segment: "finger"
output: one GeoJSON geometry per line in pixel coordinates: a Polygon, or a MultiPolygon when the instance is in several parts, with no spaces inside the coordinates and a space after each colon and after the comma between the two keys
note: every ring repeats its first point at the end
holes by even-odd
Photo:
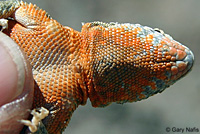
{"type": "Polygon", "coordinates": [[[28,118],[29,113],[28,109],[30,109],[32,105],[33,95],[33,80],[30,66],[26,60],[23,53],[14,41],[13,41],[7,36],[0,32],[0,133],[19,133],[21,129],[24,125],[19,122],[19,120],[28,118]]]}

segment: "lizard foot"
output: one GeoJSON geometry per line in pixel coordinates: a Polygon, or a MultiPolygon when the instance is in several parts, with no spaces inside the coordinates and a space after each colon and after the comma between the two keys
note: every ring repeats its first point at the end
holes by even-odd
{"type": "Polygon", "coordinates": [[[49,111],[50,110],[48,110],[43,107],[42,107],[38,110],[35,109],[31,111],[31,113],[33,116],[32,120],[31,121],[27,120],[20,120],[21,123],[29,127],[30,132],[34,133],[35,132],[38,130],[38,126],[40,125],[40,121],[46,117],[47,115],[48,117],[49,111]]]}
{"type": "Polygon", "coordinates": [[[4,18],[0,19],[1,32],[2,30],[3,32],[3,30],[8,28],[8,20],[6,19],[2,19],[4,18]]]}

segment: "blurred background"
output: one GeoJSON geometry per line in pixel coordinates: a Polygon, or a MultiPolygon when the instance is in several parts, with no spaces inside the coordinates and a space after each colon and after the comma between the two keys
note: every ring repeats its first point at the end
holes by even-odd
{"type": "Polygon", "coordinates": [[[166,133],[166,127],[184,128],[188,127],[192,128],[196,127],[200,132],[200,65],[200,9],[200,0],[56,0],[26,0],[27,2],[31,2],[36,4],[43,9],[45,9],[51,16],[63,25],[69,26],[79,31],[81,30],[81,22],[101,21],[106,22],[118,22],[123,23],[127,22],[132,23],[138,23],[149,26],[153,28],[160,28],[166,33],[170,34],[173,38],[189,47],[193,52],[195,56],[195,63],[192,71],[187,76],[176,83],[162,93],[149,98],[140,102],[134,103],[127,103],[123,105],[113,104],[105,108],[93,108],[88,99],[87,106],[80,106],[75,112],[72,117],[68,127],[65,131],[66,134],[144,134],[162,134],[166,133]]]}

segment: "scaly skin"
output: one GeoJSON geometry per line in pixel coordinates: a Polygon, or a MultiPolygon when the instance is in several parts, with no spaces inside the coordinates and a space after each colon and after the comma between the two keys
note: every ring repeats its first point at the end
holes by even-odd
{"type": "Polygon", "coordinates": [[[151,28],[137,24],[126,24],[110,23],[94,22],[84,24],[81,32],[76,31],[69,27],[63,26],[56,21],[49,17],[45,11],[40,9],[34,5],[16,1],[0,2],[0,18],[5,18],[12,17],[13,19],[8,21],[8,28],[2,31],[12,38],[26,54],[32,66],[33,75],[35,80],[35,86],[34,103],[33,108],[43,107],[47,108],[50,112],[49,116],[45,118],[43,122],[46,128],[49,133],[61,133],[67,125],[74,110],[80,105],[84,105],[89,97],[94,107],[103,107],[113,102],[122,103],[139,101],[161,92],[168,87],[187,74],[191,70],[194,58],[192,53],[189,49],[173,39],[169,35],[165,34],[160,30],[155,30],[151,28]]]}

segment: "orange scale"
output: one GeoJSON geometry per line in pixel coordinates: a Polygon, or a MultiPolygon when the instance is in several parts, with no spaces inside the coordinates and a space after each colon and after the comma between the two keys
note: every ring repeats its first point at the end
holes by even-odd
{"type": "Polygon", "coordinates": [[[75,78],[77,79],[81,79],[81,77],[79,73],[75,73],[75,78]]]}
{"type": "Polygon", "coordinates": [[[163,48],[163,44],[159,44],[157,45],[158,49],[162,49],[163,48]]]}
{"type": "MultiPolygon", "coordinates": [[[[41,10],[36,10],[31,14],[34,16],[38,16],[38,13],[39,15],[41,10]]],[[[35,8],[36,8],[34,5],[32,6],[35,8]]],[[[41,18],[40,16],[39,18],[41,18]]]]}
{"type": "Polygon", "coordinates": [[[187,64],[183,62],[182,62],[178,64],[178,70],[181,71],[185,70],[187,66],[187,64]]]}
{"type": "Polygon", "coordinates": [[[62,92],[62,87],[58,87],[57,94],[61,94],[62,92]],[[60,88],[60,89],[59,90],[59,88],[60,88]]]}
{"type": "Polygon", "coordinates": [[[127,35],[128,35],[132,38],[134,35],[135,37],[135,34],[131,32],[128,32],[127,35]]]}
{"type": "Polygon", "coordinates": [[[177,50],[177,60],[182,60],[185,56],[186,58],[186,54],[187,55],[185,51],[179,50],[177,50]]]}
{"type": "Polygon", "coordinates": [[[170,79],[173,80],[177,78],[176,74],[175,76],[174,74],[173,77],[172,75],[170,79]]]}
{"type": "Polygon", "coordinates": [[[44,47],[41,45],[42,44],[38,42],[37,44],[41,52],[42,50],[43,52],[44,47]]]}
{"type": "Polygon", "coordinates": [[[67,93],[68,89],[63,87],[62,90],[63,93],[67,93]]]}
{"type": "Polygon", "coordinates": [[[154,59],[158,62],[159,62],[163,61],[159,58],[154,59]]]}
{"type": "Polygon", "coordinates": [[[150,64],[147,62],[146,61],[144,65],[148,66],[150,64]]]}
{"type": "Polygon", "coordinates": [[[53,85],[50,83],[49,85],[49,81],[50,80],[46,79],[44,86],[47,87],[50,85],[53,85]]]}
{"type": "Polygon", "coordinates": [[[124,34],[126,35],[122,38],[125,40],[129,40],[130,37],[129,34],[124,34]]]}
{"type": "Polygon", "coordinates": [[[160,79],[165,80],[166,80],[167,77],[165,75],[161,75],[160,78],[160,79]]]}
{"type": "Polygon", "coordinates": [[[150,43],[154,40],[148,38],[146,39],[146,43],[150,43]]]}
{"type": "Polygon", "coordinates": [[[46,89],[44,85],[40,85],[40,89],[42,89],[46,90],[46,89]]]}
{"type": "Polygon", "coordinates": [[[151,70],[153,70],[155,73],[157,71],[157,67],[153,67],[155,68],[151,70]]]}
{"type": "Polygon", "coordinates": [[[171,56],[169,55],[167,56],[166,57],[167,60],[171,60],[171,56]]]}
{"type": "Polygon", "coordinates": [[[67,85],[67,87],[68,89],[73,88],[72,82],[69,82],[67,85]]]}
{"type": "Polygon", "coordinates": [[[53,88],[52,90],[53,92],[57,92],[58,91],[57,88],[53,88]]]}
{"type": "Polygon", "coordinates": [[[166,67],[171,67],[172,66],[171,63],[166,63],[166,67]]]}
{"type": "MultiPolygon", "coordinates": [[[[170,55],[168,51],[165,51],[164,56],[166,56],[170,55]]],[[[169,49],[168,47],[167,49],[169,49]]]]}
{"type": "Polygon", "coordinates": [[[58,100],[62,100],[62,98],[59,93],[58,95],[57,93],[56,98],[58,100]]]}
{"type": "MultiPolygon", "coordinates": [[[[58,81],[58,83],[62,83],[63,81],[63,77],[64,77],[62,73],[62,71],[60,76],[59,78],[56,74],[55,79],[59,80],[58,81]]],[[[59,76],[59,73],[58,74],[59,76]]]]}
{"type": "Polygon", "coordinates": [[[60,40],[56,38],[55,38],[54,39],[53,37],[52,42],[56,42],[60,40]]]}
{"type": "Polygon", "coordinates": [[[64,97],[62,98],[66,97],[66,93],[62,92],[61,95],[61,97],[64,97]]]}
{"type": "Polygon", "coordinates": [[[53,33],[53,31],[49,28],[51,27],[47,27],[48,29],[47,34],[51,36],[50,37],[52,40],[52,35],[55,35],[51,33],[53,33]]]}
{"type": "Polygon", "coordinates": [[[149,62],[150,65],[154,65],[154,62],[151,61],[151,58],[149,62]]]}
{"type": "Polygon", "coordinates": [[[105,30],[107,31],[104,31],[103,36],[105,37],[109,37],[109,31],[105,30]]]}
{"type": "MultiPolygon", "coordinates": [[[[58,104],[59,105],[63,104],[61,100],[56,100],[58,104]]],[[[66,120],[64,118],[61,120],[66,120]]]]}
{"type": "MultiPolygon", "coordinates": [[[[43,94],[43,97],[46,98],[47,96],[47,94],[43,94]]],[[[38,96],[38,98],[39,98],[39,97],[38,96]]]]}
{"type": "Polygon", "coordinates": [[[169,71],[171,70],[171,67],[166,67],[166,70],[169,71]]]}
{"type": "Polygon", "coordinates": [[[27,40],[24,41],[25,44],[29,44],[29,41],[27,40]]]}
{"type": "Polygon", "coordinates": [[[40,42],[40,39],[38,37],[34,40],[37,42],[40,42]]]}
{"type": "Polygon", "coordinates": [[[144,94],[140,94],[139,97],[139,99],[144,99],[146,96],[144,94]]]}
{"type": "Polygon", "coordinates": [[[159,65],[157,70],[160,71],[161,71],[161,67],[159,65]]]}
{"type": "Polygon", "coordinates": [[[54,82],[53,86],[55,87],[53,88],[58,88],[58,83],[54,82]]]}
{"type": "Polygon", "coordinates": [[[42,35],[44,39],[48,38],[48,36],[49,36],[46,32],[45,30],[43,35],[42,35]]]}
{"type": "Polygon", "coordinates": [[[132,38],[132,40],[131,38],[132,44],[136,44],[136,40],[138,40],[136,38],[132,38]]]}
{"type": "Polygon", "coordinates": [[[172,56],[171,59],[171,61],[176,61],[176,57],[174,56],[172,56]]]}
{"type": "Polygon", "coordinates": [[[42,93],[47,95],[48,91],[47,93],[48,89],[46,87],[42,92],[42,93]]]}
{"type": "Polygon", "coordinates": [[[163,65],[162,64],[161,69],[165,69],[166,67],[167,66],[163,65]]]}
{"type": "Polygon", "coordinates": [[[138,27],[133,30],[137,32],[141,31],[141,29],[142,28],[138,27]]]}
{"type": "Polygon", "coordinates": [[[166,61],[166,58],[162,58],[162,61],[166,61]]]}
{"type": "MultiPolygon", "coordinates": [[[[46,42],[51,43],[52,45],[51,38],[47,37],[46,40],[46,42]]],[[[50,44],[50,46],[51,46],[51,45],[50,44]]]]}
{"type": "Polygon", "coordinates": [[[183,46],[178,44],[178,43],[174,41],[174,46],[175,44],[176,48],[181,50],[185,50],[185,46],[184,48],[183,46]]]}
{"type": "Polygon", "coordinates": [[[56,96],[52,96],[51,94],[51,98],[49,100],[57,99],[57,97],[56,96]]]}
{"type": "Polygon", "coordinates": [[[166,42],[168,45],[172,45],[172,43],[171,39],[167,38],[168,37],[163,37],[162,41],[166,42]]]}
{"type": "Polygon", "coordinates": [[[53,86],[54,84],[54,82],[50,81],[47,79],[46,81],[47,85],[46,83],[45,86],[53,86]]]}
{"type": "Polygon", "coordinates": [[[33,55],[30,54],[33,54],[29,51],[27,51],[27,55],[28,55],[30,59],[33,59],[33,55]]]}
{"type": "Polygon", "coordinates": [[[49,45],[47,48],[47,45],[46,47],[47,43],[48,42],[44,41],[41,43],[47,50],[49,47],[49,45]]]}
{"type": "Polygon", "coordinates": [[[51,94],[47,94],[47,95],[46,99],[49,100],[50,100],[51,96],[51,94]]]}
{"type": "Polygon", "coordinates": [[[27,52],[28,50],[27,46],[26,48],[25,46],[24,51],[27,52]]]}
{"type": "Polygon", "coordinates": [[[55,102],[53,103],[57,102],[57,99],[52,99],[51,97],[51,102],[55,102]]]}
{"type": "Polygon", "coordinates": [[[46,17],[46,12],[44,11],[41,12],[40,22],[45,22],[49,21],[49,18],[46,17]]]}
{"type": "Polygon", "coordinates": [[[155,62],[154,67],[158,67],[158,63],[157,65],[155,62]]]}
{"type": "Polygon", "coordinates": [[[148,35],[149,39],[153,39],[154,38],[153,34],[150,34],[148,35]]]}
{"type": "Polygon", "coordinates": [[[54,82],[55,78],[53,77],[51,78],[50,76],[50,81],[53,82],[54,82]]]}
{"type": "Polygon", "coordinates": [[[165,40],[161,40],[160,43],[160,44],[164,45],[167,44],[165,40]]]}
{"type": "MultiPolygon", "coordinates": [[[[16,41],[17,45],[18,44],[24,44],[24,40],[19,40],[21,41],[16,41]],[[21,43],[19,43],[19,42],[20,42],[21,43]]],[[[26,44],[28,44],[27,42],[26,44]]]]}
{"type": "Polygon", "coordinates": [[[158,58],[162,58],[162,54],[158,54],[157,57],[158,58]]]}
{"type": "Polygon", "coordinates": [[[177,49],[173,47],[171,47],[169,51],[169,54],[173,56],[174,55],[177,53],[177,49]]]}
{"type": "Polygon", "coordinates": [[[67,37],[68,37],[68,33],[66,32],[64,32],[60,30],[59,31],[55,31],[54,34],[55,35],[54,38],[58,40],[59,40],[66,36],[67,37]]]}
{"type": "Polygon", "coordinates": [[[120,30],[122,29],[118,27],[116,29],[116,27],[111,30],[115,31],[120,30]]]}

